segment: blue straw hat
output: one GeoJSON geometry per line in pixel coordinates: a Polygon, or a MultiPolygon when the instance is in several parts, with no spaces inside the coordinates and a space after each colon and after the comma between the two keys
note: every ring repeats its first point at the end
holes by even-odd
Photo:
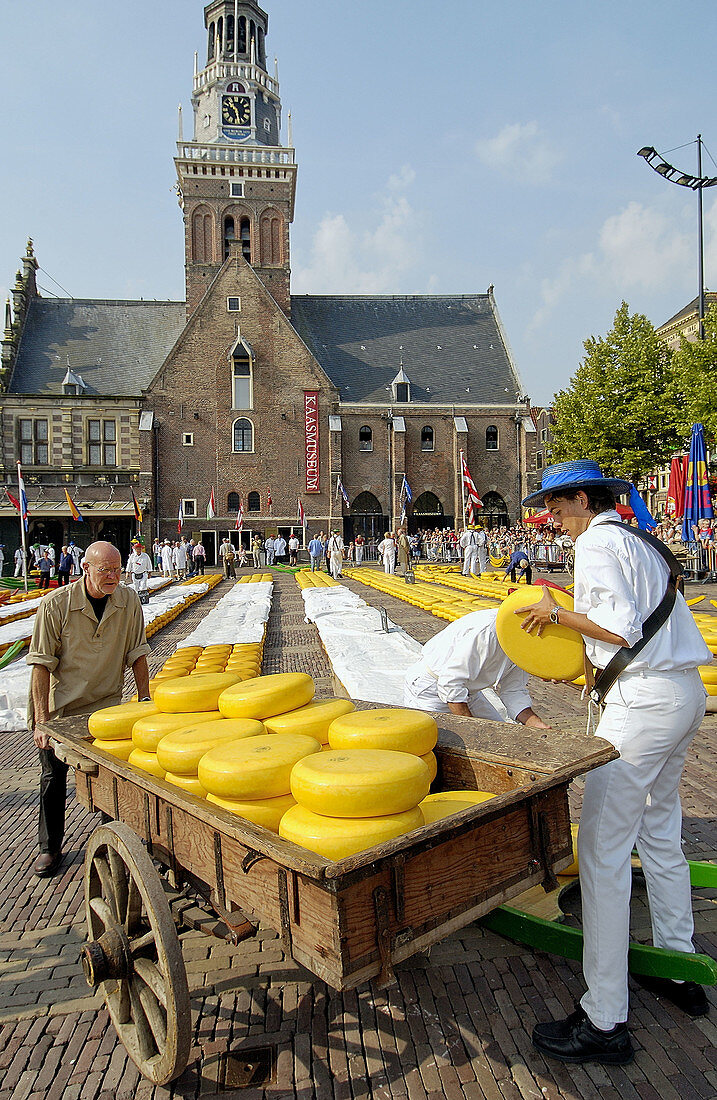
{"type": "Polygon", "coordinates": [[[597,488],[609,489],[617,496],[629,493],[631,488],[630,483],[626,480],[604,477],[598,464],[591,460],[576,460],[550,465],[543,470],[541,490],[531,494],[522,501],[522,505],[529,507],[542,502],[547,494],[557,494],[562,491],[597,488]]]}

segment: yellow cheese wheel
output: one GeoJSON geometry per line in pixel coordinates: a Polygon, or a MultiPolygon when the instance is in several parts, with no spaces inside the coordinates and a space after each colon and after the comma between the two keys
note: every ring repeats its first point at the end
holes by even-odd
{"type": "Polygon", "coordinates": [[[122,760],[127,761],[134,748],[133,742],[127,739],[119,740],[106,740],[96,739],[91,743],[96,747],[122,760]]]}
{"type": "Polygon", "coordinates": [[[244,800],[271,798],[289,794],[292,768],[304,757],[320,753],[321,746],[315,739],[301,735],[272,734],[232,741],[212,749],[203,756],[198,767],[199,778],[206,790],[220,797],[244,800]]]}
{"type": "MultiPolygon", "coordinates": [[[[514,613],[519,609],[527,608],[540,602],[544,593],[543,586],[529,585],[516,590],[504,600],[497,612],[496,629],[499,643],[511,661],[528,673],[546,679],[572,681],[583,672],[583,641],[580,634],[564,626],[548,624],[539,637],[535,631],[529,633],[521,628],[522,617],[514,613]]],[[[559,606],[573,610],[573,596],[556,589],[551,589],[550,594],[559,606]]]]}
{"type": "Polygon", "coordinates": [[[168,782],[190,794],[202,799],[206,798],[206,792],[204,788],[200,783],[196,775],[192,776],[175,774],[176,773],[167,772],[164,778],[168,782]]]}
{"type": "Polygon", "coordinates": [[[132,739],[136,747],[142,751],[155,753],[160,740],[168,734],[184,727],[219,720],[221,716],[218,710],[203,712],[164,714],[158,712],[136,722],[132,730],[132,739]]]}
{"type": "Polygon", "coordinates": [[[427,712],[398,708],[378,708],[370,710],[357,710],[339,717],[333,721],[329,730],[329,744],[336,749],[384,749],[412,753],[422,756],[434,748],[437,741],[437,726],[435,721],[427,712]]]}
{"type": "Polygon", "coordinates": [[[497,796],[494,793],[490,792],[467,789],[460,790],[453,790],[433,792],[424,799],[421,805],[438,803],[444,801],[453,801],[458,800],[466,802],[472,805],[479,804],[497,796]]]}
{"type": "Polygon", "coordinates": [[[329,728],[334,719],[356,710],[351,700],[337,698],[313,701],[307,705],[286,713],[270,717],[265,720],[265,725],[268,731],[274,733],[301,733],[313,737],[325,745],[329,740],[329,728]]]}
{"type": "Polygon", "coordinates": [[[469,801],[456,798],[432,802],[425,800],[420,803],[420,808],[424,816],[425,823],[428,824],[460,812],[466,809],[473,808],[476,803],[469,801]]]}
{"type": "Polygon", "coordinates": [[[573,846],[573,862],[566,868],[558,873],[561,875],[578,875],[579,871],[579,867],[577,847],[579,824],[571,824],[571,830],[573,846]]]}
{"type": "Polygon", "coordinates": [[[291,791],[299,804],[308,809],[325,816],[345,818],[362,818],[392,815],[415,807],[428,794],[430,785],[430,770],[420,757],[408,753],[389,750],[346,749],[319,753],[296,764],[291,775],[291,791]]]}
{"type": "Polygon", "coordinates": [[[88,730],[93,737],[105,740],[126,740],[131,738],[133,726],[139,719],[158,712],[158,707],[152,702],[128,702],[116,706],[100,709],[91,714],[88,719],[88,730]]]}
{"type": "Polygon", "coordinates": [[[164,778],[165,774],[165,770],[159,765],[156,754],[152,752],[147,752],[137,748],[134,748],[128,759],[128,763],[159,778],[164,778]]]}
{"type": "Polygon", "coordinates": [[[155,693],[155,702],[158,709],[165,713],[176,713],[213,710],[218,709],[217,705],[219,697],[225,690],[237,682],[237,678],[233,673],[200,674],[192,673],[188,676],[177,680],[171,680],[157,685],[155,693]]]}
{"type": "Polygon", "coordinates": [[[430,783],[433,783],[437,776],[438,764],[436,754],[431,751],[431,752],[421,755],[421,759],[425,762],[429,769],[430,775],[430,783]]]}
{"type": "Polygon", "coordinates": [[[219,719],[211,722],[183,727],[167,734],[159,743],[157,750],[157,756],[161,766],[166,770],[176,774],[196,775],[201,758],[211,749],[226,742],[264,734],[265,730],[261,722],[248,719],[219,719]]]}
{"type": "Polygon", "coordinates": [[[225,799],[208,792],[207,800],[233,813],[278,834],[280,819],[290,808],[296,805],[295,799],[290,794],[267,799],[243,800],[225,799]]]}
{"type": "Polygon", "coordinates": [[[219,709],[226,718],[244,717],[249,718],[262,719],[299,708],[310,702],[314,693],[314,683],[309,675],[302,673],[284,673],[257,677],[237,684],[223,692],[219,700],[219,709]]]}
{"type": "Polygon", "coordinates": [[[390,815],[349,819],[323,816],[311,811],[300,805],[296,805],[285,813],[279,825],[280,836],[331,860],[338,860],[383,843],[421,827],[424,823],[422,811],[417,807],[390,815]]]}

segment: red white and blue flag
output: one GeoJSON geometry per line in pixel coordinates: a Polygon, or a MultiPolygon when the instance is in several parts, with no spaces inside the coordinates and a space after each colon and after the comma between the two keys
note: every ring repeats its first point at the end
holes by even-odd
{"type": "Polygon", "coordinates": [[[184,523],[184,518],[183,505],[181,501],[180,501],[178,513],[178,525],[177,523],[178,533],[182,534],[181,533],[184,523]]]}
{"type": "Polygon", "coordinates": [[[216,514],[216,508],[215,501],[214,488],[212,485],[211,490],[210,497],[206,512],[206,519],[213,519],[216,514]]]}
{"type": "Polygon", "coordinates": [[[302,528],[305,526],[305,515],[303,505],[300,499],[298,501],[298,518],[302,528]]]}
{"type": "Polygon", "coordinates": [[[243,503],[240,497],[239,507],[235,524],[235,529],[241,533],[243,529],[244,519],[244,514],[243,503]]]}
{"type": "Polygon", "coordinates": [[[338,498],[339,493],[340,493],[347,508],[350,508],[350,501],[344,486],[339,475],[337,479],[337,484],[336,497],[338,498]]]}
{"type": "Polygon", "coordinates": [[[267,490],[267,509],[270,510],[273,504],[270,487],[267,490]]]}
{"type": "Polygon", "coordinates": [[[482,503],[468,468],[463,451],[460,451],[462,484],[465,496],[469,523],[475,523],[475,509],[482,507],[482,503]]]}
{"type": "Polygon", "coordinates": [[[17,465],[18,474],[20,514],[23,522],[25,531],[28,532],[29,522],[29,512],[27,498],[21,468],[19,461],[17,465]]]}

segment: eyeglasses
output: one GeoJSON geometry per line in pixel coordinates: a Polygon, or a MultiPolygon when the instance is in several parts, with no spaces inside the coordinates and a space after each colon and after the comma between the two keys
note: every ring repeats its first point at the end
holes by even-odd
{"type": "Polygon", "coordinates": [[[117,575],[121,575],[122,571],[123,571],[121,566],[115,567],[99,567],[90,565],[89,567],[95,570],[99,574],[103,576],[117,575]]]}

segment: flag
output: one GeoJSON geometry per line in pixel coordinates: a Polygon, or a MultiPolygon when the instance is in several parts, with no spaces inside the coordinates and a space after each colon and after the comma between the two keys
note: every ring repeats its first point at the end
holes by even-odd
{"type": "Polygon", "coordinates": [[[239,507],[235,524],[235,529],[241,533],[243,529],[244,515],[243,504],[240,497],[239,507]]]}
{"type": "Polygon", "coordinates": [[[72,517],[75,522],[83,522],[83,517],[68,491],[66,488],[65,493],[67,501],[72,517]]]}
{"type": "Polygon", "coordinates": [[[298,501],[298,518],[302,528],[305,526],[305,515],[303,505],[300,499],[298,501]]]}
{"type": "Polygon", "coordinates": [[[685,485],[687,472],[688,460],[688,455],[672,457],[671,463],[665,510],[666,515],[680,520],[684,512],[685,485]]]}
{"type": "Polygon", "coordinates": [[[134,509],[134,513],[137,524],[141,524],[143,517],[142,511],[136,496],[133,489],[131,487],[131,491],[134,509]]]}
{"type": "Polygon", "coordinates": [[[460,451],[462,483],[467,503],[468,521],[471,524],[475,522],[475,509],[482,507],[482,503],[470,474],[465,458],[464,453],[460,451]]]}
{"type": "Polygon", "coordinates": [[[350,508],[350,501],[347,494],[342,482],[342,481],[339,475],[337,478],[337,484],[336,497],[338,498],[339,493],[340,493],[347,508],[350,508]]]}
{"type": "Polygon", "coordinates": [[[29,512],[27,498],[24,485],[24,481],[21,470],[21,465],[18,461],[17,467],[18,471],[19,497],[20,506],[19,510],[24,526],[25,532],[27,532],[29,527],[29,512]]]}
{"type": "Polygon", "coordinates": [[[19,514],[20,510],[20,502],[9,490],[5,489],[6,494],[11,504],[19,514]]]}
{"type": "MultiPolygon", "coordinates": [[[[400,499],[408,503],[412,503],[412,493],[404,473],[400,495],[400,499]]],[[[404,509],[404,516],[405,514],[405,507],[404,509]]]]}
{"type": "Polygon", "coordinates": [[[184,518],[183,505],[181,501],[180,502],[178,513],[178,522],[177,524],[178,532],[180,535],[184,524],[184,518]]]}
{"type": "Polygon", "coordinates": [[[643,499],[638,492],[635,486],[631,482],[629,505],[632,509],[638,522],[639,529],[650,531],[656,527],[656,522],[653,518],[643,499]]]}
{"type": "Polygon", "coordinates": [[[713,512],[708,481],[706,461],[706,449],[702,424],[693,424],[685,489],[683,525],[682,530],[682,543],[696,542],[692,527],[697,526],[700,519],[713,519],[713,512]]]}
{"type": "Polygon", "coordinates": [[[216,512],[214,489],[214,487],[212,486],[209,500],[206,511],[206,518],[211,519],[215,518],[216,512]]]}
{"type": "Polygon", "coordinates": [[[267,490],[267,509],[270,510],[273,504],[270,487],[267,490]]]}

